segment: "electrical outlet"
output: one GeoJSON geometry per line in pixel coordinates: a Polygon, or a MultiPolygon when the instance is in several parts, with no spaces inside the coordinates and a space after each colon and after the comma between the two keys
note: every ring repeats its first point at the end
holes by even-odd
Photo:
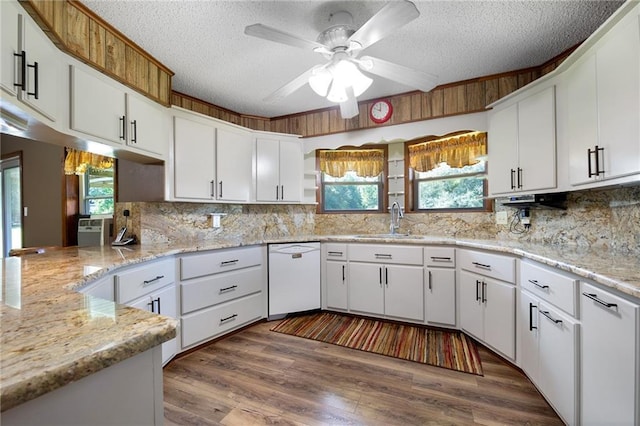
{"type": "Polygon", "coordinates": [[[506,211],[498,211],[500,212],[496,212],[496,224],[502,225],[506,225],[508,222],[508,215],[506,211]]]}

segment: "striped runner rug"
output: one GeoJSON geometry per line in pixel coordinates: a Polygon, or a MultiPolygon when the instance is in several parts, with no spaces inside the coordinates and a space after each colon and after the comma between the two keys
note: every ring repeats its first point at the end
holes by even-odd
{"type": "Polygon", "coordinates": [[[286,318],[271,328],[271,331],[302,337],[346,347],[436,366],[483,376],[481,361],[475,343],[461,332],[430,328],[425,326],[409,325],[326,312],[286,318]]]}

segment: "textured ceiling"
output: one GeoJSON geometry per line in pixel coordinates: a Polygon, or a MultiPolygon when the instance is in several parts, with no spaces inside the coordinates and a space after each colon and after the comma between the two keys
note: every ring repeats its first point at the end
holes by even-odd
{"type": "MultiPolygon", "coordinates": [[[[168,1],[139,1],[83,0],[83,3],[175,72],[173,89],[242,114],[272,117],[333,106],[313,92],[307,85],[279,103],[265,103],[262,99],[314,65],[326,62],[320,54],[244,35],[244,27],[258,22],[313,40],[326,27],[330,13],[345,10],[353,15],[356,29],[387,3],[376,1],[168,1]]],[[[414,1],[421,16],[366,50],[365,54],[437,75],[439,84],[447,83],[539,65],[586,38],[621,5],[622,1],[587,0],[503,1],[419,1],[414,1]]],[[[372,85],[358,100],[371,99],[415,90],[376,76],[372,85]]]]}

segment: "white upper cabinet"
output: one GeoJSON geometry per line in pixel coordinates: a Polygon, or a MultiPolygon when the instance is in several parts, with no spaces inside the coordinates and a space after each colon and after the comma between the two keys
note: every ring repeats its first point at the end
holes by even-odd
{"type": "Polygon", "coordinates": [[[569,180],[572,185],[579,185],[628,176],[640,173],[640,18],[639,13],[640,7],[636,7],[630,14],[626,16],[594,46],[592,50],[569,69],[564,77],[567,93],[567,136],[569,147],[569,180]]]}
{"type": "Polygon", "coordinates": [[[215,128],[211,125],[201,123],[175,116],[174,121],[174,174],[173,179],[174,197],[179,199],[210,200],[215,197],[215,128]]]}
{"type": "Polygon", "coordinates": [[[291,140],[283,139],[257,138],[256,143],[256,201],[299,202],[301,198],[303,175],[303,157],[301,145],[297,139],[291,140]]]}
{"type": "Polygon", "coordinates": [[[166,109],[144,98],[140,95],[126,91],[123,87],[98,73],[91,70],[75,66],[70,66],[71,78],[71,110],[70,125],[71,129],[91,136],[100,138],[114,144],[125,145],[133,151],[141,150],[143,154],[150,154],[156,157],[164,158],[167,154],[170,136],[168,118],[166,109]]]}
{"type": "Polygon", "coordinates": [[[1,6],[2,18],[2,52],[1,87],[10,94],[16,95],[19,100],[52,122],[56,121],[60,107],[61,91],[61,68],[60,53],[29,15],[15,2],[3,1],[1,6]]]}
{"type": "Polygon", "coordinates": [[[489,186],[491,194],[505,194],[552,189],[556,187],[556,138],[555,115],[555,87],[551,86],[509,106],[492,113],[489,120],[489,186]]]}
{"type": "Polygon", "coordinates": [[[252,169],[253,139],[250,133],[247,131],[217,127],[216,154],[216,169],[217,185],[216,192],[218,200],[235,201],[246,202],[250,200],[252,191],[252,169]]]}

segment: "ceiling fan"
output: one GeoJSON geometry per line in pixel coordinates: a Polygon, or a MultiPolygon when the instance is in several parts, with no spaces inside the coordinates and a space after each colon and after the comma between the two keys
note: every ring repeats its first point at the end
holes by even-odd
{"type": "Polygon", "coordinates": [[[320,33],[316,41],[308,40],[275,28],[260,24],[255,24],[245,27],[245,34],[256,37],[304,49],[310,49],[322,55],[329,61],[321,65],[316,65],[263,99],[269,102],[279,101],[308,83],[317,94],[339,104],[342,118],[351,118],[359,114],[357,99],[372,83],[372,79],[366,76],[362,71],[389,79],[426,92],[436,87],[437,76],[370,56],[358,56],[365,49],[421,15],[415,5],[407,0],[389,2],[356,31],[353,27],[351,13],[344,11],[333,13],[330,17],[331,26],[320,33]]]}

